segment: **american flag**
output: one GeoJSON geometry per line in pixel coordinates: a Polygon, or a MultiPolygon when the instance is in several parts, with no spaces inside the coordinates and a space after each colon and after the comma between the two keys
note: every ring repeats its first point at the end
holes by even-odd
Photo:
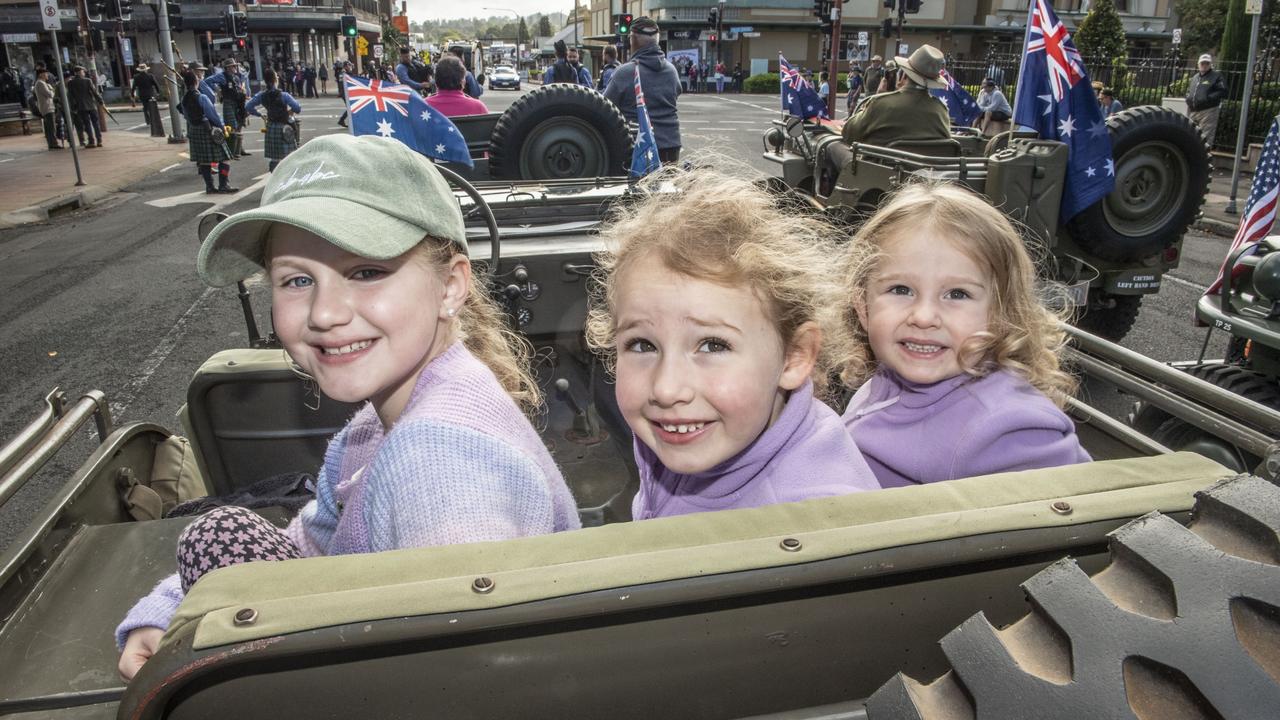
{"type": "Polygon", "coordinates": [[[1280,118],[1272,123],[1263,147],[1254,176],[1250,193],[1240,225],[1235,235],[1214,283],[1208,288],[1205,294],[1218,294],[1224,280],[1227,259],[1241,247],[1257,243],[1268,235],[1276,219],[1278,187],[1280,187],[1280,118]]]}
{"type": "Polygon", "coordinates": [[[779,53],[782,110],[786,113],[806,120],[813,117],[828,118],[825,100],[820,98],[812,86],[801,74],[798,69],[793,66],[779,53]]]}
{"type": "Polygon", "coordinates": [[[636,113],[638,129],[634,144],[630,170],[630,176],[635,178],[642,177],[660,167],[659,153],[648,114],[641,83],[639,68],[634,73],[634,86],[636,113]]]}
{"type": "Polygon", "coordinates": [[[423,98],[409,87],[376,79],[368,79],[347,75],[345,80],[351,132],[354,136],[375,135],[398,140],[416,151],[434,159],[474,166],[465,140],[451,120],[427,104],[423,98]]]}
{"type": "Polygon", "coordinates": [[[1027,36],[1015,99],[1014,120],[1016,124],[1036,129],[1040,137],[1065,143],[1069,150],[1059,221],[1066,222],[1110,193],[1115,188],[1115,172],[1109,129],[1079,55],[1068,33],[1046,0],[1030,0],[1027,36]]]}

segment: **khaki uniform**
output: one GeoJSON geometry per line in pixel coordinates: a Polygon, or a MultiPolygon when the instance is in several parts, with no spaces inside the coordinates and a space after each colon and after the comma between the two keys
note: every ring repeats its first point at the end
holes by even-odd
{"type": "Polygon", "coordinates": [[[859,110],[844,124],[842,135],[845,141],[882,145],[895,141],[911,141],[945,139],[950,138],[950,119],[943,103],[929,94],[926,89],[914,85],[892,92],[875,95],[866,99],[859,110]]]}

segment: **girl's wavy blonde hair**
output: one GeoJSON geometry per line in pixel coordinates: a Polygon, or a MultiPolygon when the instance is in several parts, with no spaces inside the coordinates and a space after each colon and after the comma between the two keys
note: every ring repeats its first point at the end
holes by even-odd
{"type": "Polygon", "coordinates": [[[1058,323],[1065,318],[1066,303],[1052,303],[1065,309],[1060,313],[1049,310],[1050,295],[1062,295],[1062,288],[1052,283],[1039,286],[1031,252],[1003,213],[966,188],[947,182],[920,182],[900,188],[856,233],[842,263],[845,282],[844,321],[851,330],[856,351],[839,361],[841,377],[847,386],[855,389],[875,371],[868,335],[856,310],[867,305],[867,287],[877,273],[888,243],[905,232],[928,233],[940,242],[951,242],[978,265],[990,280],[991,304],[987,331],[973,335],[959,351],[966,373],[980,377],[1000,368],[1016,372],[1061,407],[1076,389],[1076,379],[1061,368],[1060,353],[1066,338],[1058,323]]]}
{"type": "Polygon", "coordinates": [[[838,250],[833,240],[841,231],[817,219],[785,212],[770,193],[744,177],[708,169],[685,171],[665,168],[640,183],[641,200],[618,208],[600,232],[607,250],[598,253],[585,332],[589,346],[602,354],[611,373],[616,361],[616,292],[620,277],[642,260],[656,258],[667,269],[691,278],[734,288],[750,288],[779,333],[784,349],[790,347],[801,325],[814,321],[821,334],[820,352],[812,374],[815,396],[825,397],[836,360],[856,355],[838,306],[843,289],[833,273],[838,250]]]}

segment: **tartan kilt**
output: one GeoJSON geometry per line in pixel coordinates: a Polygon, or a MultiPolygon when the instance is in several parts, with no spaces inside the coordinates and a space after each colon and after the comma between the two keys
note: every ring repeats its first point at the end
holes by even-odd
{"type": "Polygon", "coordinates": [[[237,121],[238,107],[238,103],[227,100],[222,101],[222,117],[225,125],[229,125],[234,129],[238,129],[239,125],[237,121]]]}
{"type": "Polygon", "coordinates": [[[203,124],[194,126],[188,123],[187,128],[189,158],[192,162],[208,164],[230,160],[229,147],[223,143],[216,143],[213,139],[207,125],[203,124]]]}
{"type": "Polygon", "coordinates": [[[298,148],[296,138],[292,141],[287,140],[284,132],[286,125],[280,123],[268,122],[264,143],[264,156],[273,160],[281,160],[298,148]]]}

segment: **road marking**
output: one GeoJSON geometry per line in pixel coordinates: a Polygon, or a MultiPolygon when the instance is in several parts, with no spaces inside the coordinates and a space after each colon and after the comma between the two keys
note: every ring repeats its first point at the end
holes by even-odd
{"type": "Polygon", "coordinates": [[[12,161],[16,159],[17,158],[10,158],[0,159],[0,163],[8,162],[12,161]]]}
{"type": "Polygon", "coordinates": [[[149,124],[145,123],[133,126],[126,129],[127,131],[131,131],[146,127],[149,127],[149,124]]]}
{"type": "Polygon", "coordinates": [[[185,334],[188,325],[197,315],[202,303],[219,289],[210,287],[204,290],[168,331],[121,390],[115,394],[116,401],[110,403],[112,416],[117,420],[123,417],[124,413],[143,387],[173,351],[185,334]]]}
{"type": "Polygon", "coordinates": [[[175,163],[164,168],[159,171],[160,173],[164,173],[175,168],[179,167],[183,165],[183,163],[175,163]]]}
{"type": "Polygon", "coordinates": [[[708,99],[713,98],[717,101],[729,102],[746,106],[756,109],[762,110],[773,113],[780,113],[780,107],[767,107],[758,105],[754,103],[734,99],[721,96],[716,96],[708,96],[708,99]]]}
{"type": "Polygon", "coordinates": [[[1195,290],[1197,293],[1202,294],[1207,290],[1207,286],[1203,286],[1188,280],[1166,273],[1163,277],[1176,283],[1195,290]]]}
{"type": "Polygon", "coordinates": [[[200,214],[204,215],[214,212],[225,206],[242,199],[249,193],[264,185],[270,173],[257,176],[254,183],[233,194],[221,194],[211,195],[202,190],[180,194],[175,196],[148,201],[145,203],[152,206],[164,208],[173,207],[184,204],[207,204],[211,206],[200,214]]]}

